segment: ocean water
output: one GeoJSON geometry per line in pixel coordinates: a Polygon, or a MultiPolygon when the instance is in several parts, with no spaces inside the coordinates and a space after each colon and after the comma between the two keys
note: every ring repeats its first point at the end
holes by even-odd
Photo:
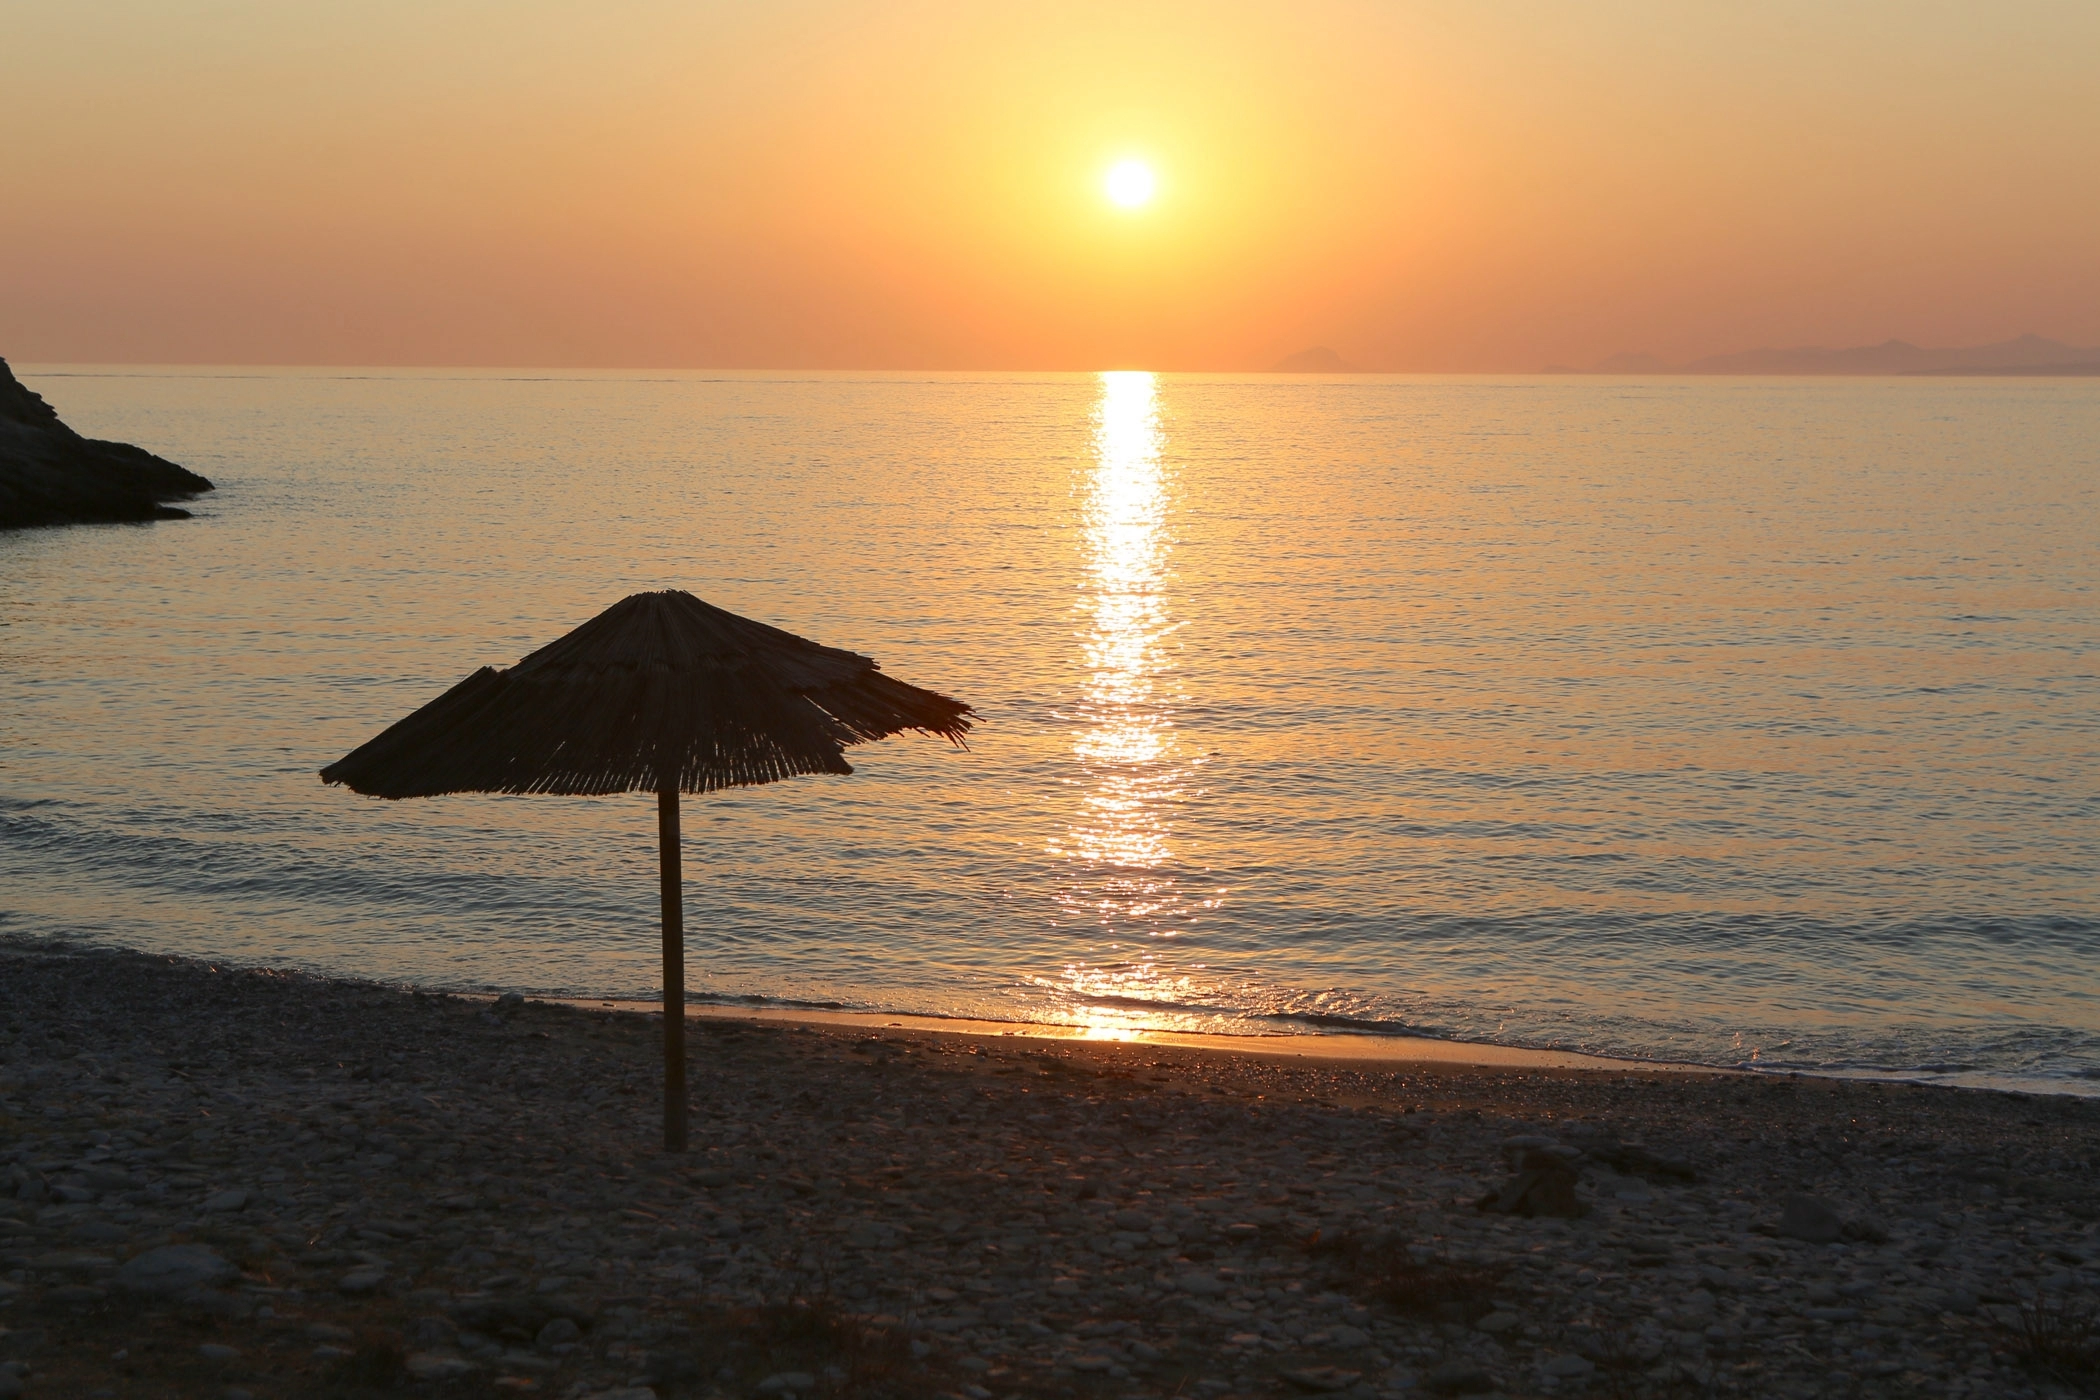
{"type": "Polygon", "coordinates": [[[2100,1093],[2100,384],[2057,381],[949,376],[25,369],[22,375],[82,431],[144,443],[217,481],[192,522],[0,535],[0,929],[451,987],[636,998],[656,991],[654,798],[455,797],[387,804],[321,785],[316,770],[483,664],[508,664],[632,591],[667,586],[880,660],[891,674],[968,699],[983,716],[967,752],[914,735],[853,751],[858,771],[686,801],[689,984],[697,995],[929,1014],[1263,1034],[1388,1030],[1636,1056],[2100,1093]]]}

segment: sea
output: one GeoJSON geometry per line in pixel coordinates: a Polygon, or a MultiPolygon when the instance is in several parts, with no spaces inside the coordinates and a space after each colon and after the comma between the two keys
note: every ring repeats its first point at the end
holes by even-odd
{"type": "Polygon", "coordinates": [[[2100,1094],[2100,381],[2045,380],[439,371],[29,365],[18,372],[84,434],[140,443],[213,479],[192,520],[0,535],[0,931],[439,988],[630,1000],[659,990],[655,797],[460,796],[388,803],[322,784],[318,770],[483,665],[508,665],[634,591],[669,588],[878,660],[891,675],[968,700],[980,717],[965,749],[915,734],[852,750],[855,770],[685,800],[688,991],[699,1001],[1243,1036],[1413,1035],[1772,1071],[1885,1076],[2041,1092],[2100,1094]]]}

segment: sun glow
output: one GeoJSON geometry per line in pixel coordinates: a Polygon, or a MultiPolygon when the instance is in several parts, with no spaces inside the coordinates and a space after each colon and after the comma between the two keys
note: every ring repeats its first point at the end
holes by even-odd
{"type": "Polygon", "coordinates": [[[1123,209],[1136,209],[1149,203],[1155,195],[1157,182],[1154,172],[1147,163],[1134,159],[1125,159],[1114,164],[1108,171],[1104,180],[1104,192],[1112,203],[1123,209]]]}

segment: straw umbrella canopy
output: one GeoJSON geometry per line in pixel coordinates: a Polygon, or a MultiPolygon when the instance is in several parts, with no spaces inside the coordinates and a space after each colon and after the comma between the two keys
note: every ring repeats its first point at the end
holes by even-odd
{"type": "Polygon", "coordinates": [[[598,795],[640,790],[658,793],[661,875],[666,1149],[686,1146],[682,904],[678,795],[767,783],[806,773],[851,773],[842,750],[908,730],[928,731],[961,746],[974,712],[964,703],[890,678],[867,656],[824,646],[709,605],[688,593],[676,590],[632,595],[506,670],[484,667],[320,772],[323,780],[387,800],[465,792],[598,795]]]}

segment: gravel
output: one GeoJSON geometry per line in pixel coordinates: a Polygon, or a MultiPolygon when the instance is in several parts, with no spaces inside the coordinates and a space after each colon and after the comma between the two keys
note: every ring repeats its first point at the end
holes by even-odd
{"type": "Polygon", "coordinates": [[[1351,1063],[1182,1048],[700,1018],[692,1026],[693,1151],[662,1154],[654,1018],[577,1006],[483,1000],[21,940],[0,945],[0,1387],[34,1398],[94,1394],[413,1394],[941,1396],[1626,1395],[2053,1395],[2081,1377],[2076,1324],[2100,1290],[2100,1106],[2085,1100],[1784,1077],[1351,1063]],[[1491,1212],[1515,1169],[1567,1185],[1545,1214],[1491,1212]],[[2041,1347],[2022,1315],[2057,1327],[2041,1347]]]}

